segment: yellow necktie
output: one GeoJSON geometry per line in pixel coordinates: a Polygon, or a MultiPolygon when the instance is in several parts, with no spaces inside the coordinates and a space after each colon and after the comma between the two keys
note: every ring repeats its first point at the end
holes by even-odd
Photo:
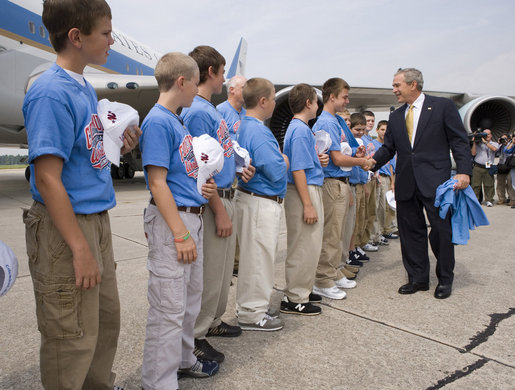
{"type": "Polygon", "coordinates": [[[409,137],[410,143],[412,142],[413,130],[413,123],[414,119],[413,112],[413,105],[412,103],[409,107],[409,109],[405,119],[408,137],[409,137]]]}

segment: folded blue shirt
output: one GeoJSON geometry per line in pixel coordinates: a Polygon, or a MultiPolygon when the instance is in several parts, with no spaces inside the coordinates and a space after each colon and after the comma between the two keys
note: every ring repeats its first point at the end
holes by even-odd
{"type": "Polygon", "coordinates": [[[440,217],[444,220],[449,210],[451,213],[452,239],[453,244],[466,245],[470,237],[469,230],[474,230],[476,226],[489,225],[489,222],[470,185],[465,190],[454,190],[454,186],[458,181],[454,179],[449,179],[438,187],[436,191],[435,206],[440,208],[439,213],[440,217]]]}

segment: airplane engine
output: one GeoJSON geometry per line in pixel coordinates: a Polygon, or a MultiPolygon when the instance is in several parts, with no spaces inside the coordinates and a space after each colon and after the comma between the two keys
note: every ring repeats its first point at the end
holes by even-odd
{"type": "Polygon", "coordinates": [[[496,140],[502,135],[507,133],[512,134],[515,132],[515,100],[509,97],[503,96],[482,96],[471,101],[464,105],[459,111],[468,134],[478,130],[490,129],[492,131],[493,139],[496,140]]]}
{"type": "MultiPolygon", "coordinates": [[[[272,117],[265,123],[272,131],[282,150],[283,148],[284,137],[288,126],[293,116],[293,114],[289,106],[288,101],[289,93],[294,86],[290,86],[279,90],[275,95],[276,105],[272,117]]],[[[323,106],[322,94],[321,91],[315,88],[317,94],[319,107],[317,113],[317,117],[322,112],[323,106]]],[[[311,127],[315,121],[313,120],[309,124],[311,127]]]]}

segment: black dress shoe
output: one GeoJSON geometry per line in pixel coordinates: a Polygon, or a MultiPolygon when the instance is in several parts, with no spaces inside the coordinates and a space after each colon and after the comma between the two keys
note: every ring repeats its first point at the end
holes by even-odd
{"type": "Polygon", "coordinates": [[[428,283],[409,283],[402,286],[398,289],[399,294],[412,294],[417,292],[418,291],[426,291],[430,288],[428,283]]]}
{"type": "Polygon", "coordinates": [[[448,298],[451,294],[452,288],[452,284],[445,284],[447,285],[442,284],[438,284],[435,290],[434,296],[438,299],[443,299],[448,298]]]}

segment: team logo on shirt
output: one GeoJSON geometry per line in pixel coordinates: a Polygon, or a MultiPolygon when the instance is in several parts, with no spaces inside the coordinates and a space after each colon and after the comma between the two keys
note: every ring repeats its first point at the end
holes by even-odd
{"type": "Polygon", "coordinates": [[[198,166],[194,155],[192,143],[192,136],[188,134],[184,138],[181,143],[179,147],[179,151],[181,160],[185,168],[187,175],[192,178],[197,179],[198,173],[198,166]]]}
{"type": "Polygon", "coordinates": [[[233,126],[233,133],[236,134],[240,126],[241,122],[241,120],[238,120],[233,126]]]}
{"type": "Polygon", "coordinates": [[[102,169],[109,165],[109,161],[106,156],[104,151],[103,140],[103,136],[104,130],[101,122],[97,114],[93,114],[90,122],[84,129],[87,149],[91,150],[90,161],[93,167],[97,169],[102,169]]]}
{"type": "Polygon", "coordinates": [[[229,158],[233,155],[234,152],[231,138],[230,137],[228,128],[226,123],[224,119],[222,119],[220,123],[220,125],[217,131],[217,135],[218,141],[222,147],[224,152],[224,157],[229,158]]]}
{"type": "Polygon", "coordinates": [[[366,148],[366,155],[369,156],[373,156],[375,153],[375,147],[372,142],[368,144],[366,148]]]}

